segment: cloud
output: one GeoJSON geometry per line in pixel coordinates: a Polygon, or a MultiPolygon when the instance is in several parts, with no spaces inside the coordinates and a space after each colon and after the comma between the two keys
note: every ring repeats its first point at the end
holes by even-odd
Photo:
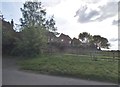
{"type": "Polygon", "coordinates": [[[89,3],[93,3],[95,4],[101,1],[99,0],[85,0],[89,3]]]}
{"type": "Polygon", "coordinates": [[[117,8],[119,7],[117,5],[119,4],[116,2],[108,2],[107,4],[103,6],[99,6],[101,15],[97,20],[102,21],[108,18],[115,16],[117,14],[118,10],[117,8]]]}
{"type": "Polygon", "coordinates": [[[110,41],[113,42],[120,41],[120,38],[111,38],[110,41]]]}
{"type": "Polygon", "coordinates": [[[118,2],[107,2],[107,3],[101,6],[102,5],[95,5],[97,9],[98,9],[100,10],[92,9],[92,11],[89,5],[89,4],[80,8],[80,9],[76,11],[76,13],[75,17],[78,16],[79,17],[78,20],[80,23],[83,23],[95,21],[102,21],[108,18],[115,16],[118,12],[118,2]],[[93,20],[90,20],[95,17],[95,16],[97,17],[93,20]],[[89,13],[86,12],[89,10],[89,13]]]}
{"type": "Polygon", "coordinates": [[[116,26],[120,25],[120,19],[118,20],[113,20],[112,24],[114,25],[118,25],[116,26]]]}
{"type": "Polygon", "coordinates": [[[57,22],[57,24],[61,25],[61,26],[66,24],[67,22],[67,20],[63,19],[65,18],[55,17],[55,19],[57,22]]]}
{"type": "Polygon", "coordinates": [[[44,6],[50,7],[60,4],[58,3],[62,3],[60,2],[64,0],[42,0],[42,4],[43,2],[44,6]]]}
{"type": "Polygon", "coordinates": [[[89,7],[85,6],[83,7],[77,11],[75,17],[78,16],[79,16],[78,21],[82,23],[93,21],[90,19],[96,16],[99,15],[98,11],[92,10],[88,13],[85,12],[89,9],[87,8],[89,7]]]}

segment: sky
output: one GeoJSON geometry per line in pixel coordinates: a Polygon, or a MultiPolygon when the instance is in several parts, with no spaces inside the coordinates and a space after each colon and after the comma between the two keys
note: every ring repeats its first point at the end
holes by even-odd
{"type": "MultiPolygon", "coordinates": [[[[110,44],[111,44],[110,49],[113,50],[118,50],[118,23],[120,20],[118,20],[118,1],[120,0],[40,0],[42,1],[42,5],[46,8],[47,16],[48,17],[54,15],[54,16],[56,23],[57,30],[59,33],[63,33],[70,36],[72,38],[76,37],[77,39],[80,32],[87,32],[91,34],[92,35],[100,35],[108,39],[110,44]]],[[[5,0],[7,1],[1,0],[0,3],[1,1],[0,6],[2,3],[2,6],[0,8],[1,13],[4,15],[5,20],[9,21],[14,18],[14,22],[18,24],[20,23],[19,20],[22,16],[20,9],[25,1],[25,0],[18,1],[16,0],[5,0]]],[[[41,1],[39,0],[33,0],[36,1],[41,1]]]]}

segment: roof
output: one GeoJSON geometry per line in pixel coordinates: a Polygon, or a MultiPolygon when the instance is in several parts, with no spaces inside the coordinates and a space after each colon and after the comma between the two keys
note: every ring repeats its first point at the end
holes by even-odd
{"type": "Polygon", "coordinates": [[[59,37],[59,38],[67,40],[72,40],[69,36],[62,33],[61,34],[59,37]]]}
{"type": "Polygon", "coordinates": [[[48,31],[47,36],[52,37],[56,37],[56,36],[53,32],[49,32],[48,31]]]}

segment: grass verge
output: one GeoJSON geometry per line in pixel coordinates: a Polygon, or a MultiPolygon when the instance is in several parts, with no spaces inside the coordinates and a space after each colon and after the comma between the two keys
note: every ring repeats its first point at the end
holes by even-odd
{"type": "Polygon", "coordinates": [[[44,55],[40,56],[36,58],[28,59],[20,61],[19,64],[21,67],[21,69],[25,70],[29,70],[45,74],[60,75],[64,76],[75,77],[84,79],[95,80],[104,81],[113,82],[117,83],[118,81],[118,61],[112,61],[100,60],[96,61],[90,60],[92,59],[88,56],[68,55],[44,55]]]}

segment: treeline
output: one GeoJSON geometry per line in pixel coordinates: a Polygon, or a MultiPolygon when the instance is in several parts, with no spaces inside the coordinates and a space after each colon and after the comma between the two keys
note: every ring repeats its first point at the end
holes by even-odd
{"type": "Polygon", "coordinates": [[[85,43],[89,45],[94,45],[99,49],[101,50],[101,48],[109,49],[110,44],[107,38],[105,38],[99,35],[90,35],[89,33],[85,32],[81,33],[80,33],[78,37],[82,43],[85,43]]]}

